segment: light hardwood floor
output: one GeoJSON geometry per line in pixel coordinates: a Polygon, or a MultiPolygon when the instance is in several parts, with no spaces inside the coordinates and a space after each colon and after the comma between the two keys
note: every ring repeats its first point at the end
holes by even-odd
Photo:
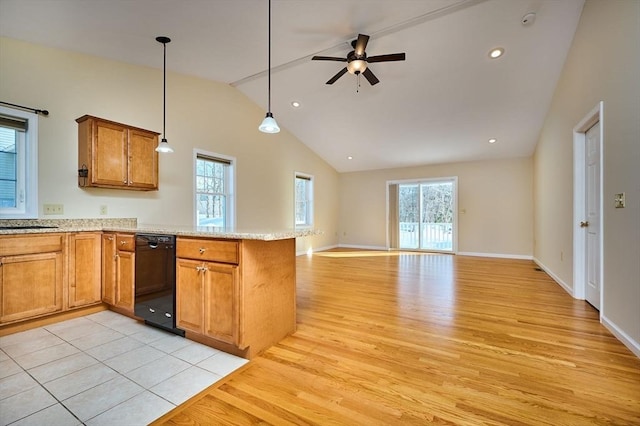
{"type": "Polygon", "coordinates": [[[589,425],[593,424],[640,425],[640,361],[599,323],[597,312],[585,302],[573,299],[530,261],[425,254],[335,250],[297,258],[298,330],[224,380],[158,420],[156,425],[224,425],[228,424],[335,425],[456,424],[465,425],[589,425]]]}

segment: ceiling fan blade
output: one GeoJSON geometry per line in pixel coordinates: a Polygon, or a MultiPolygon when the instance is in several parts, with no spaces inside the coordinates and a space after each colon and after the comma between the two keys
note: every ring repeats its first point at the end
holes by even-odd
{"type": "Polygon", "coordinates": [[[359,34],[354,49],[355,54],[358,56],[362,56],[365,54],[365,50],[369,39],[368,35],[359,34]]]}
{"type": "Polygon", "coordinates": [[[405,57],[405,53],[396,53],[394,54],[390,54],[368,57],[367,60],[368,63],[382,62],[395,61],[404,61],[406,56],[405,57]]]}
{"type": "Polygon", "coordinates": [[[343,75],[347,72],[347,68],[345,67],[341,70],[329,80],[325,83],[329,85],[333,84],[336,81],[343,75]]]}
{"type": "Polygon", "coordinates": [[[370,69],[371,68],[366,68],[364,72],[362,72],[362,73],[372,86],[378,83],[379,83],[379,80],[378,79],[373,73],[370,69]]]}
{"type": "Polygon", "coordinates": [[[313,60],[333,61],[346,62],[347,62],[347,59],[345,58],[334,57],[322,56],[313,56],[312,59],[313,60]]]}

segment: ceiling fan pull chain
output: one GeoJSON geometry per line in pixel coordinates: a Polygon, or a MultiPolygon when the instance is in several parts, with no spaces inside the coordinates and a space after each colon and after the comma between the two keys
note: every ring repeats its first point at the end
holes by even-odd
{"type": "Polygon", "coordinates": [[[360,73],[357,74],[356,85],[356,93],[359,93],[360,81],[360,73]]]}

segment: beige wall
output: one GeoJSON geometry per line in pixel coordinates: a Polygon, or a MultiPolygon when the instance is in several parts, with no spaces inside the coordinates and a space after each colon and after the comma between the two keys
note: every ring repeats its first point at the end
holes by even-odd
{"type": "Polygon", "coordinates": [[[480,253],[490,255],[503,255],[519,257],[531,257],[533,253],[533,227],[532,160],[528,158],[471,162],[340,174],[340,222],[339,236],[341,245],[386,247],[386,187],[388,181],[410,179],[458,176],[458,226],[459,232],[458,251],[462,253],[480,253]]]}
{"type": "Polygon", "coordinates": [[[99,217],[99,205],[108,205],[108,217],[137,217],[141,224],[166,224],[193,225],[193,153],[194,147],[237,158],[237,226],[243,229],[291,229],[294,224],[294,173],[298,171],[313,175],[315,179],[315,219],[317,227],[325,231],[323,235],[298,240],[298,250],[335,245],[338,213],[337,199],[338,173],[284,129],[277,135],[264,134],[256,130],[265,112],[236,89],[228,85],[171,73],[167,74],[167,138],[177,151],[173,154],[160,156],[160,191],[150,192],[77,188],[77,117],[88,114],[162,133],[162,71],[44,47],[0,37],[0,100],[50,110],[50,116],[39,119],[39,211],[41,217],[44,203],[64,204],[64,215],[50,217],[67,218],[99,217]]]}
{"type": "Polygon", "coordinates": [[[572,253],[574,224],[572,203],[573,189],[572,169],[573,165],[572,130],[600,101],[604,101],[604,170],[603,204],[604,252],[603,304],[601,311],[604,322],[640,355],[640,6],[640,0],[587,0],[570,50],[538,143],[534,161],[535,189],[535,258],[573,290],[572,253]],[[614,209],[614,193],[626,192],[627,205],[625,209],[614,209]],[[563,261],[558,254],[562,249],[565,255],[563,261]]]}

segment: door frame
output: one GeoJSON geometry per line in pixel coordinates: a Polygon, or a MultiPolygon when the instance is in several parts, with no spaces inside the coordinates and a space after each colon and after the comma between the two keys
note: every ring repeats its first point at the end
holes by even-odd
{"type": "Polygon", "coordinates": [[[600,174],[599,178],[600,186],[600,199],[599,212],[600,218],[598,226],[599,266],[600,302],[600,318],[603,317],[604,306],[603,302],[604,286],[603,262],[604,258],[603,241],[603,186],[604,130],[603,115],[604,102],[600,101],[573,129],[574,172],[573,233],[573,297],[582,300],[586,299],[586,252],[587,236],[580,224],[586,216],[586,167],[585,163],[586,147],[586,132],[594,125],[600,122],[600,142],[599,146],[600,154],[600,174]]]}

